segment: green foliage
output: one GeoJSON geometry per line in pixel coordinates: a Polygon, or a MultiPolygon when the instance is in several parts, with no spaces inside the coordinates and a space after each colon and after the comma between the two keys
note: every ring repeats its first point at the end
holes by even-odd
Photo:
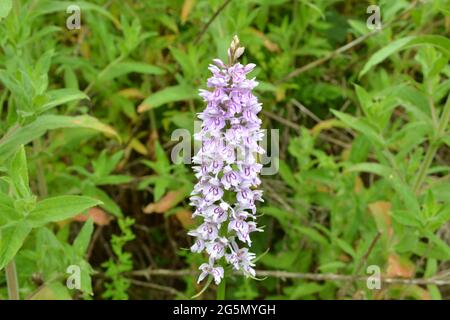
{"type": "Polygon", "coordinates": [[[135,237],[131,229],[131,227],[135,221],[127,216],[127,218],[119,219],[118,223],[121,233],[120,235],[113,235],[111,241],[112,249],[115,255],[115,259],[110,259],[101,266],[106,269],[105,271],[105,275],[110,278],[111,282],[105,283],[105,290],[103,294],[103,298],[119,299],[124,300],[128,298],[128,294],[127,292],[131,282],[125,277],[124,273],[131,271],[133,268],[132,255],[128,252],[124,251],[124,246],[127,242],[132,241],[135,237]]]}
{"type": "MultiPolygon", "coordinates": [[[[208,65],[216,57],[226,60],[226,49],[235,33],[246,48],[242,61],[258,65],[252,73],[260,84],[255,90],[263,105],[263,128],[280,130],[280,169],[276,175],[262,177],[265,203],[258,208],[265,231],[254,236],[252,250],[259,255],[269,249],[257,263],[257,269],[319,275],[367,276],[367,266],[377,265],[385,278],[433,278],[448,274],[450,203],[449,167],[450,56],[448,1],[379,1],[383,29],[373,34],[366,26],[368,1],[297,1],[275,0],[232,1],[206,26],[223,1],[211,0],[123,1],[19,1],[1,0],[0,5],[0,299],[8,297],[4,268],[14,260],[18,271],[21,298],[38,299],[102,298],[109,299],[151,299],[190,297],[199,292],[195,276],[171,277],[152,276],[151,290],[144,287],[146,269],[197,270],[203,258],[184,249],[190,247],[192,238],[185,234],[193,225],[188,198],[195,178],[189,165],[171,163],[172,133],[177,129],[186,129],[193,135],[195,115],[205,107],[197,93],[209,77],[208,65]],[[81,30],[66,29],[67,6],[75,4],[81,8],[81,30]],[[68,289],[65,282],[69,265],[81,267],[81,290],[68,289]]],[[[304,278],[269,277],[261,282],[230,275],[219,296],[238,299],[357,299],[448,299],[448,293],[432,281],[427,285],[382,284],[381,290],[369,290],[364,281],[350,282],[304,278]]],[[[216,286],[211,285],[199,298],[214,298],[216,286]]]]}

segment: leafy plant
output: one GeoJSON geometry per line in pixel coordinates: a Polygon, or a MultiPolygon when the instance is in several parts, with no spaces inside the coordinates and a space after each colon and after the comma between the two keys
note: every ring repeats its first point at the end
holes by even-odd
{"type": "Polygon", "coordinates": [[[128,298],[128,294],[127,291],[130,285],[130,281],[126,278],[124,273],[131,271],[133,267],[132,257],[130,253],[124,251],[124,245],[135,238],[135,236],[131,228],[135,220],[128,218],[119,219],[118,224],[121,231],[121,235],[113,235],[111,241],[112,249],[115,255],[115,260],[111,259],[102,264],[102,267],[106,269],[105,275],[111,279],[111,282],[105,283],[105,290],[103,294],[103,298],[107,298],[124,300],[128,298]]]}

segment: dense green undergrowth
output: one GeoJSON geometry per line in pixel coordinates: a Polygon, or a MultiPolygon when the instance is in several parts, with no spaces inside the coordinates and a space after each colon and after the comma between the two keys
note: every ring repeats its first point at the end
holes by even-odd
{"type": "MultiPolygon", "coordinates": [[[[196,92],[205,86],[209,64],[214,57],[224,58],[232,36],[237,33],[246,49],[243,61],[258,64],[253,74],[261,84],[255,90],[264,106],[262,116],[264,129],[279,129],[279,172],[262,178],[265,202],[260,208],[260,223],[266,231],[255,236],[253,247],[260,257],[256,269],[269,271],[263,282],[228,274],[226,299],[449,299],[448,273],[450,256],[450,136],[449,131],[450,93],[450,10],[449,1],[379,1],[382,30],[374,31],[367,27],[369,1],[307,0],[265,0],[231,1],[208,23],[224,2],[216,0],[117,1],[69,1],[23,0],[0,2],[0,299],[8,299],[7,274],[10,298],[18,294],[21,299],[159,299],[191,297],[202,289],[195,283],[202,258],[188,251],[192,239],[185,234],[193,223],[187,199],[195,179],[189,166],[170,162],[173,130],[184,128],[193,133],[195,114],[205,108],[196,92]],[[393,283],[382,282],[379,289],[370,289],[364,279],[353,281],[348,276],[371,276],[375,274],[394,279],[393,283]],[[68,7],[75,4],[81,8],[81,29],[67,29],[68,7]],[[15,268],[18,286],[11,285],[15,268]],[[81,281],[71,283],[78,271],[81,281]]],[[[213,284],[199,298],[214,298],[216,288],[213,284]]]]}

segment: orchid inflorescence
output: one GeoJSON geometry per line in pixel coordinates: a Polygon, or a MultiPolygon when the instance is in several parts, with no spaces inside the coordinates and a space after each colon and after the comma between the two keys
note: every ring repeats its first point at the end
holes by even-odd
{"type": "Polygon", "coordinates": [[[188,234],[197,238],[190,251],[199,253],[205,250],[209,256],[209,263],[204,263],[198,268],[202,271],[197,282],[202,281],[207,275],[212,275],[216,284],[220,283],[224,275],[224,268],[217,262],[222,258],[236,270],[241,271],[245,276],[255,277],[254,262],[255,254],[249,251],[251,244],[250,233],[263,230],[256,225],[256,201],[262,201],[262,191],[256,189],[261,182],[258,176],[263,166],[258,162],[257,155],[266,152],[257,143],[263,139],[263,133],[260,128],[261,122],[257,115],[263,108],[251,91],[259,84],[253,79],[247,79],[246,75],[254,69],[255,64],[243,65],[236,60],[244,53],[244,48],[239,46],[239,39],[235,36],[228,51],[228,65],[216,58],[208,68],[214,75],[207,80],[207,86],[212,90],[200,90],[200,95],[207,104],[206,109],[197,116],[202,122],[201,132],[194,134],[194,139],[201,142],[201,148],[193,158],[193,169],[198,180],[191,194],[191,204],[196,208],[193,217],[203,217],[203,223],[188,234]],[[237,240],[241,243],[240,247],[237,240]]]}

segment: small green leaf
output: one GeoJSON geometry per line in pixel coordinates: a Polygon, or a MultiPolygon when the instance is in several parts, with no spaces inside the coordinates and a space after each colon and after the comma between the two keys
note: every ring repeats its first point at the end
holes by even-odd
{"type": "Polygon", "coordinates": [[[426,234],[429,239],[443,252],[441,253],[445,253],[447,261],[449,258],[450,260],[450,246],[444,241],[439,237],[432,232],[427,232],[426,234]]]}
{"type": "Polygon", "coordinates": [[[351,166],[347,168],[347,171],[352,172],[368,172],[379,175],[385,178],[389,178],[392,174],[392,169],[386,166],[376,163],[362,162],[364,163],[359,163],[351,166]]]}
{"type": "Polygon", "coordinates": [[[314,241],[324,246],[326,246],[329,244],[328,240],[317,231],[314,229],[313,228],[296,226],[294,224],[295,229],[309,238],[314,241]]]}
{"type": "Polygon", "coordinates": [[[106,192],[94,186],[89,185],[85,185],[82,190],[82,194],[95,198],[99,200],[103,203],[101,206],[104,209],[115,216],[120,217],[123,215],[121,209],[109,196],[106,192]]]}
{"type": "Polygon", "coordinates": [[[372,103],[371,97],[367,91],[362,87],[358,85],[355,84],[355,90],[362,109],[366,115],[367,117],[369,110],[369,109],[372,103]]]}
{"type": "Polygon", "coordinates": [[[169,181],[166,177],[160,177],[162,178],[158,178],[155,182],[154,189],[154,201],[157,201],[161,199],[161,198],[165,193],[170,183],[170,179],[169,181]]]}
{"type": "Polygon", "coordinates": [[[291,187],[293,188],[297,188],[298,186],[298,182],[295,180],[293,172],[291,170],[284,160],[280,160],[279,163],[279,171],[280,175],[285,182],[291,187]]]}
{"type": "Polygon", "coordinates": [[[5,194],[0,192],[0,230],[3,228],[7,227],[21,219],[22,215],[18,212],[14,206],[14,200],[5,194]]]}
{"type": "Polygon", "coordinates": [[[144,63],[132,61],[122,62],[115,65],[108,69],[100,78],[100,80],[111,80],[118,77],[131,73],[137,73],[153,75],[161,75],[165,73],[165,71],[159,67],[144,63]]]}
{"type": "Polygon", "coordinates": [[[26,238],[31,230],[31,226],[25,222],[20,222],[10,227],[6,228],[0,230],[0,271],[14,258],[16,254],[22,246],[26,238]]]}
{"type": "Polygon", "coordinates": [[[385,60],[388,57],[394,53],[405,48],[410,47],[416,45],[432,45],[441,49],[446,55],[450,55],[450,41],[447,37],[436,35],[426,35],[422,36],[410,36],[393,41],[383,48],[374,53],[364,66],[362,70],[359,75],[360,77],[367,73],[371,68],[385,60]]]}
{"type": "Polygon", "coordinates": [[[10,0],[3,0],[1,1],[0,2],[0,20],[7,17],[12,8],[12,1],[10,0]]]}
{"type": "Polygon", "coordinates": [[[10,177],[11,177],[15,187],[17,195],[21,198],[25,198],[30,196],[31,192],[29,188],[29,182],[27,162],[26,156],[25,149],[23,145],[21,145],[18,150],[14,157],[11,161],[9,173],[10,177]]]}
{"type": "Polygon", "coordinates": [[[68,103],[73,101],[85,99],[89,99],[89,97],[83,92],[76,89],[64,88],[65,89],[60,89],[48,91],[47,93],[49,101],[40,107],[38,111],[41,113],[54,107],[68,103]]]}
{"type": "Polygon", "coordinates": [[[138,112],[142,113],[148,110],[156,108],[168,103],[173,102],[184,100],[190,100],[198,97],[196,90],[189,86],[183,85],[178,85],[176,86],[168,87],[150,95],[148,98],[146,98],[138,108],[138,112]]]}
{"type": "Polygon", "coordinates": [[[85,223],[77,236],[74,241],[73,246],[77,254],[81,257],[85,254],[88,248],[92,234],[94,229],[93,220],[92,218],[89,218],[85,223]]]}
{"type": "Polygon", "coordinates": [[[66,12],[67,8],[72,5],[76,5],[80,7],[80,12],[85,12],[90,11],[97,12],[113,21],[116,26],[120,26],[120,22],[108,11],[101,6],[85,1],[78,1],[75,3],[71,1],[51,0],[45,1],[38,1],[36,6],[33,7],[32,14],[37,16],[42,15],[49,14],[57,12],[66,12]]]}
{"type": "Polygon", "coordinates": [[[298,299],[302,297],[317,293],[323,290],[325,287],[316,283],[308,283],[304,284],[301,284],[293,289],[291,293],[289,295],[290,299],[298,299]]]}
{"type": "Polygon", "coordinates": [[[333,240],[342,250],[348,254],[355,260],[356,254],[355,250],[351,247],[352,246],[343,240],[338,238],[334,238],[333,240]]]}
{"type": "Polygon", "coordinates": [[[95,118],[87,115],[72,117],[68,116],[48,115],[44,115],[39,117],[33,122],[22,127],[14,126],[0,139],[0,163],[4,162],[7,159],[15,152],[20,145],[24,145],[45,134],[49,130],[64,128],[87,128],[102,132],[112,136],[119,137],[114,129],[95,118]]]}
{"type": "Polygon", "coordinates": [[[68,195],[70,196],[61,196],[44,199],[36,204],[36,208],[30,213],[27,220],[33,223],[34,225],[39,226],[49,222],[55,222],[70,218],[85,211],[87,209],[103,203],[98,200],[89,197],[68,195]]]}
{"type": "Polygon", "coordinates": [[[377,144],[383,146],[385,142],[380,134],[378,134],[373,126],[364,119],[354,117],[344,113],[335,110],[331,110],[333,114],[337,117],[349,127],[355,130],[364,135],[369,139],[370,139],[372,143],[377,144]]]}

